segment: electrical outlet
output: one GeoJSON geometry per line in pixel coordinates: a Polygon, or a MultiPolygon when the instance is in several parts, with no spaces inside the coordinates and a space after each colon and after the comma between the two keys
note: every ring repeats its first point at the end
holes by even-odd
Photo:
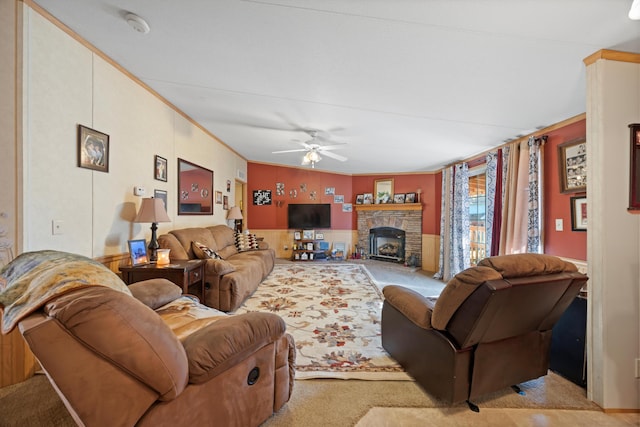
{"type": "Polygon", "coordinates": [[[638,359],[635,359],[635,378],[640,378],[640,358],[636,358],[638,359]]]}
{"type": "Polygon", "coordinates": [[[284,250],[287,251],[289,249],[287,245],[284,245],[284,250]]]}
{"type": "Polygon", "coordinates": [[[52,220],[52,234],[55,235],[59,235],[64,233],[64,221],[60,220],[52,220]]]}

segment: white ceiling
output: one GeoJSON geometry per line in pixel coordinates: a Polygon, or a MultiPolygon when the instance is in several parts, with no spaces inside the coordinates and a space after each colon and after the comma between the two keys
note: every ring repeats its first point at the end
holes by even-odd
{"type": "Polygon", "coordinates": [[[343,163],[325,156],[315,169],[352,174],[431,171],[502,144],[507,140],[585,112],[585,68],[582,59],[603,48],[640,53],[640,23],[627,17],[632,0],[181,0],[35,0],[41,6],[250,161],[299,166],[303,153],[271,154],[275,151],[295,149],[310,138],[302,129],[317,129],[330,141],[321,144],[346,143],[336,153],[349,159],[343,163]],[[122,18],[126,12],[136,13],[148,22],[152,30],[147,35],[133,31],[122,18]]]}

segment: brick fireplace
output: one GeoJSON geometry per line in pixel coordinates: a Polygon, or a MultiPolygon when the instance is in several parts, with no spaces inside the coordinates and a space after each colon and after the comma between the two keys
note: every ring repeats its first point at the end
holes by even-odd
{"type": "Polygon", "coordinates": [[[383,204],[361,205],[355,206],[357,214],[357,220],[358,248],[363,248],[367,255],[371,255],[370,240],[370,231],[379,228],[394,228],[404,231],[404,259],[408,260],[411,255],[415,256],[418,265],[422,265],[422,206],[419,202],[414,204],[383,204]]]}

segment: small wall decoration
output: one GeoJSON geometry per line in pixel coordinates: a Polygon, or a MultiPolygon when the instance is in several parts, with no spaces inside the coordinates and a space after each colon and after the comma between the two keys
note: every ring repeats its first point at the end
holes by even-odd
{"type": "Polygon", "coordinates": [[[587,231],[587,199],[583,196],[578,197],[571,197],[571,221],[572,231],[587,231]]]}
{"type": "Polygon", "coordinates": [[[362,205],[364,202],[364,194],[360,194],[356,195],[356,205],[362,205]]]}
{"type": "Polygon", "coordinates": [[[314,230],[303,230],[302,234],[303,240],[313,240],[315,236],[315,234],[314,230]]]}
{"type": "Polygon", "coordinates": [[[297,196],[297,190],[295,189],[293,189],[289,191],[289,194],[291,198],[296,198],[297,196]]]}
{"type": "Polygon", "coordinates": [[[344,203],[344,196],[342,195],[334,195],[334,203],[344,203]]]}
{"type": "Polygon", "coordinates": [[[630,156],[630,169],[629,174],[630,178],[629,185],[629,204],[628,211],[634,213],[640,213],[640,124],[631,124],[629,126],[631,131],[630,156]]]}
{"type": "Polygon", "coordinates": [[[279,196],[283,196],[285,193],[285,184],[280,182],[276,183],[276,195],[279,196]]]}
{"type": "Polygon", "coordinates": [[[393,199],[394,203],[399,204],[404,204],[406,195],[404,194],[394,194],[394,198],[393,199]]]}
{"type": "Polygon", "coordinates": [[[301,185],[300,183],[300,188],[301,192],[306,192],[307,190],[307,185],[306,183],[302,183],[301,185]]]}
{"type": "Polygon", "coordinates": [[[294,240],[299,240],[301,239],[301,235],[300,231],[295,231],[294,234],[294,240]]]}
{"type": "Polygon", "coordinates": [[[228,200],[228,196],[224,195],[226,196],[223,196],[223,208],[224,210],[228,210],[229,208],[228,200]]]}
{"type": "Polygon", "coordinates": [[[226,191],[229,192],[231,191],[231,180],[227,180],[226,183],[226,191]]]}
{"type": "Polygon", "coordinates": [[[405,203],[416,203],[416,193],[406,193],[405,198],[405,203]]]}
{"type": "Polygon", "coordinates": [[[253,193],[253,204],[256,205],[271,205],[272,203],[272,199],[271,190],[254,190],[253,193]]]}
{"type": "Polygon", "coordinates": [[[586,158],[587,160],[586,141],[584,138],[578,139],[563,143],[558,145],[558,156],[560,187],[560,192],[564,194],[573,193],[586,192],[587,181],[586,158]]]}
{"type": "Polygon", "coordinates": [[[78,167],[90,169],[103,172],[108,172],[109,168],[109,135],[103,133],[93,129],[78,124],[78,167]]]}
{"type": "Polygon", "coordinates": [[[325,195],[334,195],[335,193],[335,187],[326,187],[325,190],[325,195]]]}
{"type": "Polygon", "coordinates": [[[158,155],[155,155],[154,168],[154,178],[157,180],[167,182],[167,159],[162,157],[158,155]]]}
{"type": "Polygon", "coordinates": [[[220,191],[216,191],[215,194],[216,204],[221,204],[223,203],[223,199],[222,192],[220,191]]]}
{"type": "Polygon", "coordinates": [[[313,191],[310,191],[309,196],[310,200],[314,200],[314,202],[317,198],[317,192],[315,190],[311,190],[313,191]]]}
{"type": "Polygon", "coordinates": [[[342,206],[342,212],[352,212],[353,210],[352,204],[350,203],[343,203],[342,206]]]}
{"type": "Polygon", "coordinates": [[[168,203],[167,191],[163,190],[155,189],[154,192],[154,198],[158,198],[163,200],[164,207],[166,212],[168,212],[168,207],[167,203],[168,203]]]}
{"type": "Polygon", "coordinates": [[[318,240],[323,240],[324,238],[324,234],[322,232],[319,232],[315,233],[315,239],[318,240]]]}

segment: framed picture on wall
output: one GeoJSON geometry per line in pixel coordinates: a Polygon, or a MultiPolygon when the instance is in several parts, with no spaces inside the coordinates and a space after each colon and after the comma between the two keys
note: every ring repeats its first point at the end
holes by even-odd
{"type": "Polygon", "coordinates": [[[157,180],[167,182],[167,159],[162,157],[158,155],[155,155],[154,168],[154,178],[157,180]]]}
{"type": "Polygon", "coordinates": [[[78,125],[78,141],[77,154],[79,167],[104,172],[109,172],[109,135],[103,133],[93,129],[86,127],[82,125],[78,125]]]}
{"type": "Polygon", "coordinates": [[[587,231],[587,200],[586,196],[580,196],[578,197],[571,197],[571,223],[572,231],[587,231]]]}
{"type": "Polygon", "coordinates": [[[629,204],[628,211],[632,213],[640,213],[640,124],[630,124],[629,126],[631,131],[630,144],[630,150],[629,191],[629,204]]]}
{"type": "Polygon", "coordinates": [[[558,160],[559,170],[560,192],[564,194],[586,192],[587,180],[586,160],[587,162],[586,142],[585,138],[580,138],[575,140],[569,141],[558,145],[558,160]]]}
{"type": "Polygon", "coordinates": [[[155,189],[154,192],[154,198],[158,198],[162,200],[164,205],[165,211],[169,212],[168,211],[168,205],[167,207],[168,200],[167,191],[163,190],[155,189]]]}

